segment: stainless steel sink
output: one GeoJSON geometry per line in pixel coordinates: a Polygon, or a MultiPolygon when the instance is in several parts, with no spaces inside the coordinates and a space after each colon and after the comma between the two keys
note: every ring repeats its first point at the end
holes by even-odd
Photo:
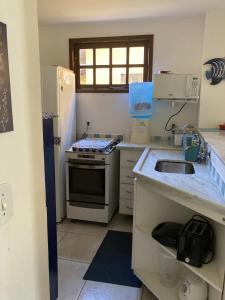
{"type": "Polygon", "coordinates": [[[158,160],[155,166],[155,170],[159,172],[171,173],[188,174],[194,174],[195,172],[193,164],[189,162],[184,161],[168,160],[158,160]]]}

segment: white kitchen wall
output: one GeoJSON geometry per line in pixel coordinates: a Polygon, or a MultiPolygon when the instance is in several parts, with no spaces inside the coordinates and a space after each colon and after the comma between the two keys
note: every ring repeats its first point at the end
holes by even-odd
{"type": "Polygon", "coordinates": [[[42,131],[41,104],[39,64],[37,10],[35,0],[0,0],[0,21],[7,24],[9,60],[11,82],[12,104],[14,123],[14,132],[0,133],[0,183],[8,183],[12,185],[14,213],[12,219],[6,224],[0,227],[0,300],[49,300],[48,273],[47,228],[44,182],[42,131]]]}
{"type": "MultiPolygon", "coordinates": [[[[202,79],[201,100],[201,104],[199,120],[199,126],[203,128],[217,128],[219,123],[225,122],[225,83],[224,79],[220,84],[214,86],[209,84],[211,83],[205,79],[205,70],[211,66],[207,66],[202,68],[202,79]]],[[[225,57],[225,41],[224,37],[225,31],[225,11],[218,13],[213,13],[207,14],[206,19],[204,38],[203,55],[203,63],[213,58],[221,57],[221,58],[225,57]]]]}
{"type": "MultiPolygon", "coordinates": [[[[169,70],[179,73],[190,73],[201,74],[202,51],[204,24],[204,17],[197,17],[193,18],[186,18],[150,19],[118,21],[65,24],[40,24],[39,28],[41,64],[56,64],[68,67],[69,58],[68,60],[68,38],[93,37],[127,35],[150,34],[154,34],[154,48],[153,69],[156,74],[160,69],[169,70]]],[[[91,132],[120,133],[130,134],[130,122],[128,114],[128,94],[89,94],[81,93],[77,95],[78,103],[78,133],[84,130],[86,120],[90,121],[92,125],[91,132]]],[[[181,104],[177,104],[173,110],[169,103],[156,103],[156,115],[152,121],[151,128],[152,135],[165,135],[164,126],[167,118],[179,108],[181,104]]],[[[175,119],[177,124],[193,123],[197,125],[198,117],[198,105],[189,104],[179,116],[175,119]]]]}

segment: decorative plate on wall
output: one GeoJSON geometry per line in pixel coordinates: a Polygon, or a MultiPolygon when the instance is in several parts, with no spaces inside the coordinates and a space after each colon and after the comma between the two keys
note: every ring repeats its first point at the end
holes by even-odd
{"type": "Polygon", "coordinates": [[[13,120],[12,113],[11,96],[10,84],[9,69],[8,58],[7,37],[7,33],[6,24],[0,22],[0,133],[5,132],[12,131],[13,129],[13,120]]]}
{"type": "Polygon", "coordinates": [[[207,80],[211,80],[210,84],[213,85],[215,85],[219,83],[223,80],[225,79],[225,58],[215,58],[213,59],[209,60],[203,64],[206,65],[211,65],[210,70],[208,70],[205,72],[207,80]]]}

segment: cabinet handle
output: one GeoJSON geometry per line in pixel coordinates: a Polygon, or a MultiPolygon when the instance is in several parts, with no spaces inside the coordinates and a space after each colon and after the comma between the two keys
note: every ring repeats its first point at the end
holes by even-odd
{"type": "Polygon", "coordinates": [[[126,177],[130,179],[134,179],[136,177],[127,175],[126,177]]]}
{"type": "Polygon", "coordinates": [[[126,193],[131,194],[132,194],[132,192],[127,190],[126,189],[126,193]]]}
{"type": "Polygon", "coordinates": [[[127,206],[126,207],[126,208],[132,210],[134,208],[127,206]]]}
{"type": "Polygon", "coordinates": [[[132,163],[136,163],[136,161],[132,160],[127,160],[127,162],[132,163]]]}

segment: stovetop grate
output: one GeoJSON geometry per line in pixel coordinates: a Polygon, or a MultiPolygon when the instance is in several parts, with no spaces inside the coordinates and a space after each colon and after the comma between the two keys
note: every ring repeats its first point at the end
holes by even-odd
{"type": "Polygon", "coordinates": [[[85,138],[87,139],[82,139],[74,143],[72,146],[73,151],[78,152],[105,152],[109,150],[116,144],[117,144],[117,140],[114,138],[85,138]]]}

